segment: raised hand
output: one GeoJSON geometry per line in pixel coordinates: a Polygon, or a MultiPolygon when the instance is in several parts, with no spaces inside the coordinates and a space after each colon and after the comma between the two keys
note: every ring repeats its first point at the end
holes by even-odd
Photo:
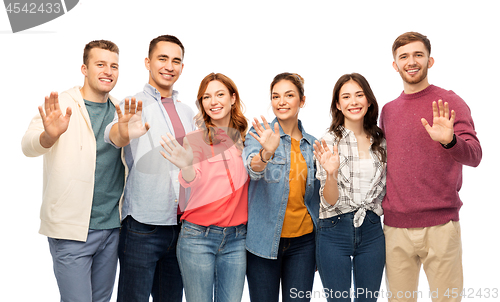
{"type": "Polygon", "coordinates": [[[339,155],[337,145],[333,145],[333,152],[329,149],[324,139],[322,141],[322,146],[319,141],[315,141],[313,153],[318,160],[321,165],[329,175],[335,175],[338,171],[340,163],[339,159],[339,155]]]}
{"type": "Polygon", "coordinates": [[[439,99],[438,104],[434,101],[432,105],[433,111],[433,124],[431,127],[425,118],[421,119],[422,124],[430,136],[432,140],[439,142],[444,145],[450,143],[453,139],[454,130],[453,128],[456,114],[454,110],[451,110],[451,117],[450,115],[449,106],[446,101],[443,106],[443,101],[439,99]]]}
{"type": "Polygon", "coordinates": [[[143,135],[148,131],[150,127],[148,123],[142,124],[142,101],[138,101],[136,107],[136,101],[135,97],[132,97],[129,104],[129,99],[125,99],[124,104],[124,114],[118,105],[115,106],[118,117],[118,133],[122,141],[128,141],[139,137],[143,135]]]}
{"type": "Polygon", "coordinates": [[[193,151],[186,136],[183,140],[183,146],[181,146],[175,138],[169,133],[167,133],[168,138],[164,136],[161,136],[162,140],[160,143],[166,152],[160,151],[163,157],[165,158],[180,169],[184,169],[193,165],[193,151]]]}
{"type": "Polygon", "coordinates": [[[264,117],[265,116],[261,116],[263,123],[263,125],[261,125],[256,117],[252,123],[252,124],[257,134],[249,132],[261,145],[263,149],[271,154],[274,154],[280,143],[279,123],[275,123],[274,128],[274,132],[268,123],[264,117]]]}
{"type": "Polygon", "coordinates": [[[44,104],[45,113],[41,105],[38,107],[39,111],[44,127],[44,131],[40,137],[40,142],[43,147],[47,148],[51,147],[68,128],[70,119],[72,112],[71,108],[67,107],[66,111],[66,115],[63,115],[59,105],[58,96],[58,92],[51,92],[50,96],[46,96],[44,104]]]}

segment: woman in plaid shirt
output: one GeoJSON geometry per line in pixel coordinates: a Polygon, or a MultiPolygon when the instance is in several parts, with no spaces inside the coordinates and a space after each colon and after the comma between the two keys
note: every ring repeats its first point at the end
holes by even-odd
{"type": "Polygon", "coordinates": [[[332,122],[328,132],[322,137],[321,142],[315,141],[315,156],[319,164],[316,176],[321,182],[320,195],[321,196],[316,249],[317,263],[327,301],[351,301],[352,297],[358,298],[354,301],[377,301],[385,262],[385,240],[380,220],[383,213],[381,202],[385,194],[386,172],[386,146],[383,131],[377,126],[378,112],[378,103],[366,79],[360,74],[354,73],[344,75],[338,80],[334,88],[331,108],[332,122]],[[354,278],[354,289],[351,289],[351,272],[354,278]]]}

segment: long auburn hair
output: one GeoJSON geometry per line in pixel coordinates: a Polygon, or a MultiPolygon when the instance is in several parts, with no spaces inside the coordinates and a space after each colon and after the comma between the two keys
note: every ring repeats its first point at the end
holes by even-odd
{"type": "Polygon", "coordinates": [[[231,118],[229,124],[229,129],[234,129],[238,131],[228,131],[228,134],[233,141],[238,147],[242,147],[245,141],[245,137],[248,126],[248,122],[243,114],[243,104],[240,98],[238,90],[234,82],[228,77],[220,73],[210,73],[201,81],[197,96],[197,104],[199,111],[195,118],[196,125],[200,128],[204,130],[205,140],[208,144],[218,144],[219,142],[216,136],[216,127],[213,123],[210,116],[206,112],[203,106],[202,99],[203,101],[203,96],[208,86],[211,81],[220,81],[228,90],[230,95],[235,97],[235,102],[231,107],[231,118]]]}
{"type": "Polygon", "coordinates": [[[352,73],[350,74],[346,74],[340,77],[334,87],[331,108],[331,112],[332,122],[330,126],[329,131],[335,134],[338,139],[342,139],[342,131],[339,126],[344,125],[344,116],[341,110],[337,109],[337,104],[339,104],[339,96],[342,86],[347,82],[351,80],[355,81],[362,89],[370,106],[368,108],[363,120],[363,129],[373,138],[372,149],[382,162],[386,162],[386,150],[381,145],[385,136],[381,128],[377,127],[378,116],[379,110],[377,101],[371,88],[367,80],[361,75],[357,73],[352,73]]]}

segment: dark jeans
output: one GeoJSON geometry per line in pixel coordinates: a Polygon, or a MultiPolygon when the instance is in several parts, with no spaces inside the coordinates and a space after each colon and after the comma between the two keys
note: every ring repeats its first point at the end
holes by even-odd
{"type": "Polygon", "coordinates": [[[251,301],[258,302],[279,302],[279,296],[280,280],[282,288],[282,301],[287,302],[310,301],[310,298],[306,298],[306,293],[312,291],[315,268],[315,239],[314,232],[303,236],[295,238],[281,238],[279,248],[278,255],[276,260],[263,258],[247,252],[247,273],[248,287],[251,301]]]}
{"type": "Polygon", "coordinates": [[[183,286],[176,255],[176,246],[180,229],[180,225],[167,226],[146,225],[134,220],[130,215],[123,220],[119,241],[118,254],[120,265],[120,269],[118,289],[118,302],[148,302],[151,294],[154,302],[181,302],[183,286]]]}
{"type": "Polygon", "coordinates": [[[371,211],[367,211],[363,224],[356,229],[353,224],[354,213],[348,213],[325,219],[320,219],[318,223],[316,256],[319,271],[327,301],[350,301],[353,296],[355,301],[377,301],[385,262],[385,239],[379,216],[371,211]],[[354,278],[354,288],[351,295],[351,272],[354,278]]]}

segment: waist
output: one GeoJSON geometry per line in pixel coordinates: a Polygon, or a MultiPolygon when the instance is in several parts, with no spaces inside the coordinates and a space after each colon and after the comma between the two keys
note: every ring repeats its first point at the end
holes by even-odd
{"type": "Polygon", "coordinates": [[[207,226],[203,226],[196,224],[190,222],[186,220],[182,221],[182,226],[197,230],[198,231],[207,234],[211,233],[229,235],[227,234],[239,233],[246,230],[246,225],[242,224],[235,226],[221,227],[213,225],[207,226]]]}

